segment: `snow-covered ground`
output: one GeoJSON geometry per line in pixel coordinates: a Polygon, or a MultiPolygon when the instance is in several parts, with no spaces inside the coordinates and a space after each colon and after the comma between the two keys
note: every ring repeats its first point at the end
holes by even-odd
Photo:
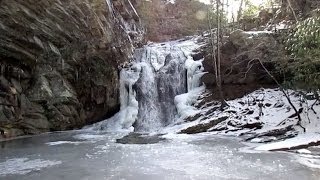
{"type": "MultiPolygon", "coordinates": [[[[254,149],[259,150],[269,150],[286,149],[295,148],[299,148],[299,146],[309,146],[307,145],[319,142],[318,143],[320,142],[320,134],[318,133],[304,133],[306,134],[301,134],[296,137],[273,143],[271,143],[259,146],[256,148],[254,149]]],[[[308,151],[306,150],[298,151],[298,152],[303,153],[307,153],[308,151]]]]}
{"type": "Polygon", "coordinates": [[[219,103],[207,100],[210,95],[210,92],[205,92],[200,95],[197,102],[194,103],[192,111],[189,111],[188,118],[184,116],[185,122],[174,125],[166,128],[163,132],[180,132],[185,129],[192,134],[195,127],[199,130],[199,124],[205,126],[204,132],[210,132],[213,134],[220,134],[245,137],[243,138],[252,143],[268,143],[257,147],[256,150],[264,150],[297,149],[311,145],[316,145],[320,140],[320,104],[315,102],[312,94],[308,93],[305,97],[295,91],[289,90],[288,93],[292,102],[298,110],[302,109],[301,116],[302,120],[301,125],[306,129],[306,133],[298,124],[298,119],[293,109],[283,94],[279,89],[260,89],[241,98],[233,100],[227,102],[229,107],[220,112],[219,107],[219,103]],[[226,120],[221,122],[216,125],[209,128],[206,126],[222,117],[226,117],[226,120]]]}

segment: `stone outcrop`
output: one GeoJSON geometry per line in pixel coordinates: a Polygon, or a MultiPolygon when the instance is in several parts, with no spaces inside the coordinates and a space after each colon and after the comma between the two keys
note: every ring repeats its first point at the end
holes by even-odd
{"type": "MultiPolygon", "coordinates": [[[[271,87],[275,84],[262,67],[259,61],[263,62],[267,69],[271,71],[275,70],[276,62],[285,56],[285,53],[275,34],[270,32],[258,31],[246,32],[241,30],[233,31],[228,38],[227,36],[221,48],[221,68],[223,89],[227,99],[232,99],[241,97],[261,87],[271,87]]],[[[210,90],[211,89],[215,88],[215,82],[214,67],[211,52],[211,48],[207,48],[207,52],[203,63],[206,72],[209,72],[203,76],[202,80],[210,90]]]]}
{"type": "Polygon", "coordinates": [[[21,1],[4,0],[0,2],[0,114],[0,128],[2,137],[10,137],[27,134],[37,134],[42,132],[73,129],[95,122],[113,114],[117,111],[119,106],[118,91],[118,72],[121,64],[130,61],[134,47],[140,43],[142,36],[139,17],[134,8],[135,2],[126,0],[25,0],[21,1]]]}
{"type": "Polygon", "coordinates": [[[227,120],[229,118],[227,117],[220,117],[220,118],[213,120],[209,121],[211,122],[205,123],[201,123],[194,126],[189,127],[180,131],[179,133],[186,134],[194,134],[206,132],[211,128],[215,127],[218,124],[222,122],[227,120]]]}
{"type": "Polygon", "coordinates": [[[207,18],[208,5],[207,5],[196,0],[180,0],[174,1],[162,0],[154,0],[150,1],[144,0],[138,0],[137,3],[137,10],[141,17],[146,28],[146,33],[145,37],[147,41],[161,42],[179,39],[188,36],[196,34],[208,29],[207,18]]]}

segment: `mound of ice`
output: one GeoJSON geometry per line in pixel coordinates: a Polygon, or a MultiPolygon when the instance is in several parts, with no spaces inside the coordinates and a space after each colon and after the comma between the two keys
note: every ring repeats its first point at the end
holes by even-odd
{"type": "Polygon", "coordinates": [[[199,95],[205,91],[205,87],[203,86],[196,88],[187,93],[176,96],[174,101],[177,108],[178,113],[182,119],[192,116],[193,116],[201,111],[199,110],[192,106],[196,101],[197,103],[197,97],[199,97],[199,95]]]}

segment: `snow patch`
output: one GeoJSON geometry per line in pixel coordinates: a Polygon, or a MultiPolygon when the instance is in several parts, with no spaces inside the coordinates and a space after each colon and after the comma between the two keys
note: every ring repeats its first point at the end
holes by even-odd
{"type": "Polygon", "coordinates": [[[310,151],[306,149],[301,149],[296,151],[299,153],[302,154],[311,154],[311,151],[310,151]]]}
{"type": "Polygon", "coordinates": [[[288,139],[283,141],[272,143],[267,144],[256,147],[255,150],[263,151],[267,151],[281,149],[289,149],[295,147],[297,147],[303,145],[307,145],[311,143],[313,143],[320,142],[320,134],[314,133],[309,133],[305,134],[301,134],[296,137],[288,139]]]}
{"type": "Polygon", "coordinates": [[[54,142],[50,142],[46,143],[47,145],[52,146],[60,145],[65,144],[69,144],[78,145],[84,142],[77,141],[73,142],[75,141],[56,141],[54,142]]]}

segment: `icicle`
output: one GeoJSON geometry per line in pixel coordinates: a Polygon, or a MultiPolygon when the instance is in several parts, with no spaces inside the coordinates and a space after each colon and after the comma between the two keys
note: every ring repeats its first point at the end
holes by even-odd
{"type": "Polygon", "coordinates": [[[189,55],[185,63],[185,67],[187,70],[187,86],[188,92],[189,92],[194,89],[200,86],[200,78],[203,76],[204,72],[203,74],[204,67],[203,69],[202,62],[204,60],[198,61],[194,61],[192,57],[190,56],[189,55]]]}

